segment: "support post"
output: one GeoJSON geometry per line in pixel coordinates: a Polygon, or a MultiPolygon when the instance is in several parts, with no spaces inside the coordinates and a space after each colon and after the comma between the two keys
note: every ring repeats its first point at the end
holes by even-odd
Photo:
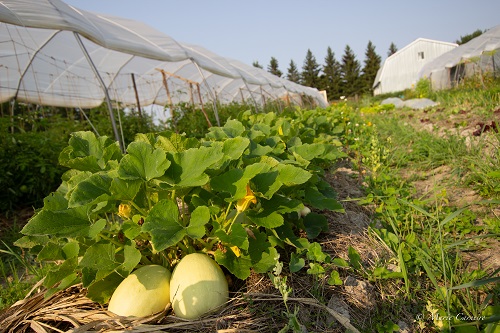
{"type": "Polygon", "coordinates": [[[124,154],[125,152],[124,144],[121,139],[117,129],[110,97],[106,86],[96,67],[82,42],[78,33],[77,32],[73,32],[76,39],[90,66],[92,69],[102,88],[104,93],[107,106],[109,111],[110,119],[115,137],[116,141],[118,141],[121,150],[124,154]]]}
{"type": "Polygon", "coordinates": [[[142,113],[140,101],[137,88],[135,77],[134,73],[131,73],[132,81],[135,94],[137,107],[138,109],[139,116],[142,120],[142,113]]]}

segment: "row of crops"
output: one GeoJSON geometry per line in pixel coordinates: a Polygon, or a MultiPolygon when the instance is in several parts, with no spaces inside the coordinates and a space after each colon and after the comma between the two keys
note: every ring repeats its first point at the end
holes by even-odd
{"type": "Polygon", "coordinates": [[[342,205],[337,201],[335,192],[323,177],[326,170],[346,156],[345,147],[355,144],[355,139],[346,140],[346,134],[353,138],[353,132],[368,128],[367,124],[351,123],[345,107],[304,111],[298,110],[278,115],[274,113],[254,114],[247,110],[221,127],[212,127],[201,140],[170,131],[140,134],[128,145],[126,154],[122,153],[117,142],[107,137],[97,137],[91,132],[74,132],[59,158],[59,163],[70,169],[63,175],[61,187],[44,199],[44,205],[22,230],[23,236],[15,244],[36,254],[38,260],[61,262],[45,278],[44,285],[50,289],[49,294],[81,282],[88,291],[88,297],[101,303],[107,302],[117,285],[138,266],[157,263],[170,268],[188,253],[206,252],[236,278],[244,280],[253,272],[262,273],[272,271],[279,262],[287,264],[291,273],[305,269],[309,274],[327,273],[322,264],[330,259],[313,239],[329,227],[322,210],[342,211],[342,205]]]}

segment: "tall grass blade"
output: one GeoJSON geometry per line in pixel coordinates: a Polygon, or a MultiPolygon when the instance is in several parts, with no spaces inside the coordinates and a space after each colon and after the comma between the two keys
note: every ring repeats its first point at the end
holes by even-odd
{"type": "Polygon", "coordinates": [[[500,276],[497,277],[489,278],[486,279],[476,280],[463,284],[450,288],[451,290],[462,289],[473,287],[477,287],[485,285],[491,283],[496,283],[500,282],[500,276]]]}

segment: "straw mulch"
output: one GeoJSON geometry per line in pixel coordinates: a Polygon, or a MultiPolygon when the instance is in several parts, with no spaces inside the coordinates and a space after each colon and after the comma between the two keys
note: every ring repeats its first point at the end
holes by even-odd
{"type": "MultiPolygon", "coordinates": [[[[265,313],[251,308],[250,304],[258,308],[260,302],[275,308],[273,312],[282,306],[283,300],[280,295],[273,294],[249,293],[235,295],[221,311],[197,320],[189,321],[178,318],[173,315],[169,306],[162,312],[151,316],[142,318],[120,317],[109,312],[102,306],[92,301],[85,296],[85,289],[77,285],[46,298],[43,290],[18,302],[8,309],[0,313],[0,333],[17,333],[32,332],[41,333],[64,332],[80,333],[101,332],[126,332],[137,333],[160,332],[216,332],[220,333],[241,332],[271,332],[278,331],[287,324],[283,320],[283,316],[273,317],[270,312],[265,313]]],[[[301,308],[306,307],[322,311],[353,332],[358,332],[356,328],[352,326],[348,318],[311,298],[290,298],[289,302],[298,304],[301,308]]],[[[328,332],[337,332],[342,330],[328,330],[328,332]]]]}

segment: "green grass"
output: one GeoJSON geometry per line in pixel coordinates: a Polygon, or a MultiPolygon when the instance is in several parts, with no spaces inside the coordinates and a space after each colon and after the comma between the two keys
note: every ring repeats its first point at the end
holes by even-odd
{"type": "Polygon", "coordinates": [[[9,307],[17,301],[24,298],[37,282],[43,279],[48,270],[49,266],[35,263],[34,257],[28,253],[25,253],[12,244],[20,237],[20,226],[15,222],[11,227],[3,230],[2,237],[0,244],[0,310],[9,307]]]}
{"type": "MultiPolygon", "coordinates": [[[[403,285],[402,292],[424,315],[436,319],[419,323],[424,330],[440,328],[450,332],[452,326],[458,333],[494,330],[492,324],[456,319],[457,314],[464,313],[470,318],[487,317],[492,321],[498,319],[500,287],[498,273],[480,265],[476,267],[468,266],[465,257],[466,253],[487,248],[488,240],[498,239],[499,218],[492,213],[493,204],[498,204],[500,160],[498,150],[498,134],[492,133],[470,141],[451,129],[444,134],[413,127],[404,111],[391,111],[382,115],[376,115],[369,118],[376,126],[379,142],[384,142],[384,148],[388,153],[382,164],[368,179],[369,204],[376,205],[376,225],[372,225],[371,232],[391,250],[402,276],[403,285]],[[432,170],[441,166],[448,166],[454,182],[440,185],[447,185],[451,191],[460,187],[472,187],[485,199],[490,199],[490,203],[484,203],[485,211],[473,211],[469,206],[455,207],[449,200],[446,189],[440,189],[432,196],[425,198],[417,198],[414,183],[423,170],[432,170]],[[478,219],[488,222],[479,225],[478,219]],[[455,318],[448,321],[439,318],[455,318]],[[401,175],[414,175],[405,178],[401,175]]],[[[447,100],[444,107],[452,107],[466,99],[471,107],[483,108],[486,104],[490,108],[499,107],[495,98],[486,101],[488,94],[466,91],[462,99],[459,91],[453,91],[453,100],[447,100]]],[[[365,139],[365,146],[372,150],[382,149],[369,144],[372,140],[365,139]]],[[[451,98],[450,91],[437,96],[444,100],[451,98]]],[[[368,151],[364,155],[374,154],[368,151]]]]}

